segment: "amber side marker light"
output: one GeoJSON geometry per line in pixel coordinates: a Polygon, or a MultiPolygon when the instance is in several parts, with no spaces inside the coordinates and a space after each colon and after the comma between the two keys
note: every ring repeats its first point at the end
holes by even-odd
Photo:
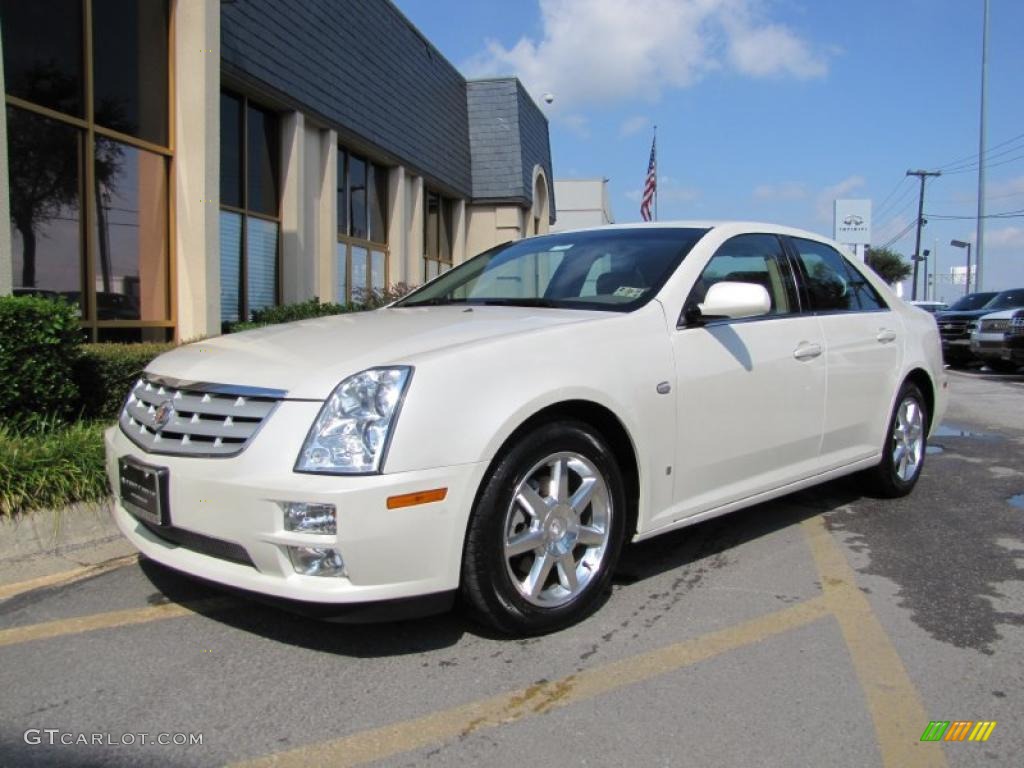
{"type": "Polygon", "coordinates": [[[387,509],[396,509],[445,500],[447,493],[447,488],[440,488],[388,497],[387,504],[387,509]]]}

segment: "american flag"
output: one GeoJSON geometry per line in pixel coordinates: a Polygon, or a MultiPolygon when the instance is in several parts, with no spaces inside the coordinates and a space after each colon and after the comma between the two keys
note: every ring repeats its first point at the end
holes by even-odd
{"type": "Polygon", "coordinates": [[[651,206],[656,194],[657,181],[656,164],[656,135],[652,142],[648,168],[641,203],[640,210],[643,221],[647,222],[652,220],[651,206]]]}

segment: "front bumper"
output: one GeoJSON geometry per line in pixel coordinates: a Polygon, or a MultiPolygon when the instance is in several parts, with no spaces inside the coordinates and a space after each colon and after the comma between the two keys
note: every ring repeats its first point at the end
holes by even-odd
{"type": "Polygon", "coordinates": [[[1003,361],[1024,365],[1024,336],[998,333],[979,334],[972,336],[970,348],[972,353],[981,360],[990,361],[1003,361]]]}
{"type": "Polygon", "coordinates": [[[144,555],[171,568],[228,586],[279,599],[311,603],[347,605],[396,600],[448,592],[458,587],[463,540],[473,499],[487,467],[487,462],[433,468],[405,473],[342,477],[294,473],[291,467],[320,403],[284,401],[247,449],[233,458],[198,458],[152,454],[142,451],[115,426],[105,433],[107,471],[115,497],[113,516],[120,530],[144,555]],[[146,464],[169,468],[169,517],[179,543],[170,542],[128,512],[119,499],[118,458],[129,455],[146,464]],[[285,531],[279,501],[335,504],[337,511],[337,535],[318,535],[285,531]],[[346,564],[345,577],[306,576],[295,573],[287,553],[287,545],[337,548],[346,564]],[[447,487],[444,501],[390,510],[385,503],[389,496],[447,487]],[[224,555],[243,551],[251,565],[224,555]],[[192,546],[208,539],[227,547],[192,546]]]}

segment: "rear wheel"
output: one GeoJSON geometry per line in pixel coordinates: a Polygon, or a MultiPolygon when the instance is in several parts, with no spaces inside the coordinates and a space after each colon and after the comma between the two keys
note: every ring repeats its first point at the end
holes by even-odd
{"type": "Polygon", "coordinates": [[[930,421],[926,401],[917,385],[908,381],[901,388],[891,417],[881,460],[877,466],[868,471],[867,476],[874,490],[881,496],[893,498],[907,495],[912,491],[920,476],[926,454],[928,429],[930,421]]]}
{"type": "Polygon", "coordinates": [[[581,422],[562,420],[528,433],[502,457],[487,479],[470,521],[462,567],[462,593],[476,619],[501,631],[521,635],[547,633],[576,622],[593,612],[605,593],[622,545],[626,508],[622,478],[614,458],[599,434],[581,422]]]}

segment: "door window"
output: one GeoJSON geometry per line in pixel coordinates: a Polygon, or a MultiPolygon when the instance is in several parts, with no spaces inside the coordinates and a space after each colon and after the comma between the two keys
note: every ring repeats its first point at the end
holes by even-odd
{"type": "Polygon", "coordinates": [[[859,271],[835,249],[823,243],[799,238],[791,238],[803,268],[811,309],[824,312],[863,311],[887,309],[883,299],[859,271]]]}
{"type": "Polygon", "coordinates": [[[751,283],[763,286],[768,292],[771,302],[769,316],[787,315],[798,311],[795,289],[788,264],[783,255],[780,242],[774,235],[762,234],[751,234],[734,237],[722,245],[711,259],[692,289],[687,304],[704,302],[708,289],[714,284],[722,281],[751,283]]]}

